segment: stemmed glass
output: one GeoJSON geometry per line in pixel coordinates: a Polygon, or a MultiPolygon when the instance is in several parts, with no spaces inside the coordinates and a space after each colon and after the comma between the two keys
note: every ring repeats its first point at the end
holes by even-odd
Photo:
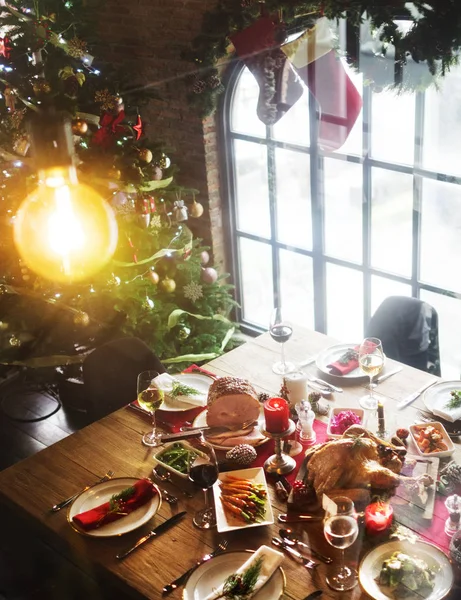
{"type": "Polygon", "coordinates": [[[358,532],[357,516],[355,510],[354,504],[349,498],[340,496],[334,499],[333,510],[326,509],[324,525],[324,534],[327,541],[334,547],[340,549],[340,559],[338,567],[330,574],[326,578],[327,584],[333,589],[339,591],[343,591],[351,589],[357,585],[357,571],[345,565],[344,558],[344,550],[353,544],[357,538],[358,532]]]}
{"type": "Polygon", "coordinates": [[[142,443],[147,446],[154,447],[161,445],[161,435],[156,430],[155,412],[162,404],[164,399],[164,395],[163,391],[158,389],[152,382],[160,373],[150,370],[141,372],[138,376],[137,381],[137,400],[140,407],[149,412],[152,417],[152,431],[145,434],[142,439],[142,443]]]}
{"type": "Polygon", "coordinates": [[[372,379],[382,371],[384,364],[384,355],[381,340],[372,337],[364,339],[359,348],[358,355],[359,365],[361,369],[370,379],[369,395],[365,396],[360,399],[360,404],[363,408],[371,410],[378,408],[378,402],[373,393],[372,379]]]}
{"type": "Polygon", "coordinates": [[[272,368],[273,372],[280,375],[284,375],[295,370],[295,365],[285,360],[284,343],[290,339],[293,331],[291,324],[286,321],[283,316],[281,307],[276,307],[272,312],[270,324],[270,334],[273,340],[281,344],[281,361],[275,362],[272,368]]]}
{"type": "Polygon", "coordinates": [[[195,450],[196,455],[189,464],[189,479],[195,484],[203,490],[205,498],[205,508],[197,512],[194,516],[193,523],[197,528],[204,529],[209,529],[216,526],[216,517],[215,510],[210,501],[209,494],[209,490],[217,480],[219,471],[216,456],[213,447],[204,439],[203,434],[198,438],[188,440],[195,450]]]}

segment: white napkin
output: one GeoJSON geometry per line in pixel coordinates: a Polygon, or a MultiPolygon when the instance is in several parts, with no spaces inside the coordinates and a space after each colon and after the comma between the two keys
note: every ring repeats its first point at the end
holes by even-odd
{"type": "Polygon", "coordinates": [[[447,408],[446,405],[449,402],[450,396],[445,397],[439,396],[436,402],[432,409],[433,414],[442,418],[450,422],[453,422],[461,418],[461,407],[453,409],[447,408]]]}
{"type": "MultiPolygon", "coordinates": [[[[283,554],[267,546],[263,545],[253,554],[249,558],[236,572],[238,574],[242,574],[260,558],[263,559],[259,576],[252,593],[248,598],[251,598],[256,592],[262,588],[282,562],[284,557],[283,554]]],[[[204,598],[203,600],[215,600],[221,596],[223,592],[224,582],[216,590],[204,598]]]]}
{"type": "MultiPolygon", "coordinates": [[[[163,373],[154,378],[152,382],[156,387],[164,392],[167,397],[169,394],[173,389],[175,378],[167,373],[163,373]]],[[[206,406],[207,402],[207,393],[199,392],[197,394],[191,395],[180,395],[172,397],[171,398],[182,402],[197,406],[206,406]]],[[[193,385],[188,386],[193,388],[193,385]]]]}

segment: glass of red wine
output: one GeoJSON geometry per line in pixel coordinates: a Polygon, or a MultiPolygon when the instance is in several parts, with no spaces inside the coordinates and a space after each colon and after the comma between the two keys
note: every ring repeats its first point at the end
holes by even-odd
{"type": "Polygon", "coordinates": [[[214,507],[210,501],[210,495],[209,490],[217,480],[219,472],[216,456],[213,447],[204,439],[203,434],[199,437],[188,441],[193,446],[195,455],[192,459],[189,465],[189,478],[196,486],[201,488],[204,492],[205,500],[205,508],[197,512],[194,516],[193,523],[197,528],[204,529],[209,529],[216,526],[216,516],[214,507]]]}
{"type": "Polygon", "coordinates": [[[276,307],[272,313],[270,324],[270,334],[273,340],[281,344],[281,360],[274,363],[272,369],[275,374],[283,375],[295,371],[295,365],[286,361],[285,356],[284,345],[291,337],[293,330],[291,324],[284,319],[281,307],[276,307]]]}

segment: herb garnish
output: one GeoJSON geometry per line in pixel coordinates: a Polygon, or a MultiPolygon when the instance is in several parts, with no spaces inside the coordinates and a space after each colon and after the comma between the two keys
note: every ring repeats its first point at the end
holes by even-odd
{"type": "Polygon", "coordinates": [[[242,574],[233,574],[228,577],[224,583],[223,592],[216,600],[222,599],[231,600],[246,600],[253,592],[260,573],[263,560],[263,558],[260,558],[242,574]]]}
{"type": "Polygon", "coordinates": [[[197,395],[200,394],[199,390],[181,383],[175,380],[173,384],[172,390],[167,394],[172,397],[197,395]]]}
{"type": "Polygon", "coordinates": [[[451,397],[445,406],[445,408],[450,409],[456,409],[461,407],[461,390],[452,390],[450,393],[451,397]]]}
{"type": "Polygon", "coordinates": [[[357,360],[358,358],[358,353],[357,351],[353,349],[348,349],[337,361],[341,364],[346,364],[353,360],[357,360]]]}
{"type": "Polygon", "coordinates": [[[121,512],[123,507],[123,503],[130,499],[135,493],[135,487],[131,486],[112,496],[109,501],[109,512],[121,512]]]}

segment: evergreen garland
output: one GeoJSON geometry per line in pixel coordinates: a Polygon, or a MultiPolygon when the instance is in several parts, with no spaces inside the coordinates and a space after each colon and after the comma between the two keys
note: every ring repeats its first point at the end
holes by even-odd
{"type": "MultiPolygon", "coordinates": [[[[261,2],[254,0],[219,0],[215,10],[205,13],[201,32],[193,41],[189,50],[183,53],[183,58],[195,63],[195,70],[189,81],[190,87],[189,102],[198,109],[202,117],[209,116],[215,109],[219,93],[224,89],[221,83],[217,84],[218,74],[216,67],[220,59],[229,56],[229,36],[244,29],[260,17],[262,11],[280,19],[280,44],[284,42],[286,35],[303,31],[313,26],[317,19],[324,16],[332,20],[347,18],[348,22],[357,28],[368,17],[373,30],[379,30],[379,39],[382,44],[382,55],[385,56],[387,45],[395,46],[397,61],[402,67],[410,57],[417,63],[426,61],[428,69],[427,81],[416,81],[406,85],[396,81],[396,86],[418,88],[432,80],[433,76],[444,76],[449,69],[458,62],[458,53],[461,47],[461,3],[457,0],[446,0],[414,1],[412,9],[407,2],[400,0],[319,0],[315,1],[295,0],[268,0],[261,2]],[[394,19],[407,20],[412,24],[407,32],[400,31],[394,19]]],[[[355,67],[358,63],[358,55],[349,54],[346,60],[355,67]]]]}

